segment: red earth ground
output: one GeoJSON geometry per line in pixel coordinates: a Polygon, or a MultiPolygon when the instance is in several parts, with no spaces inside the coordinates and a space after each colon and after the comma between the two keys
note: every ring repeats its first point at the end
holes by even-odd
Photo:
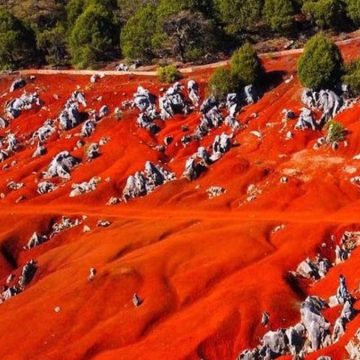
{"type": "MultiPolygon", "coordinates": [[[[312,148],[320,132],[294,130],[294,121],[289,121],[284,130],[281,111],[286,108],[299,113],[301,88],[295,73],[297,54],[265,56],[264,64],[274,81],[274,87],[268,90],[257,104],[245,107],[238,116],[239,122],[248,125],[235,136],[236,146],[197,180],[191,182],[181,177],[186,158],[195,152],[199,144],[192,144],[185,148],[181,145],[182,124],[194,130],[200,118],[199,112],[168,120],[156,137],[136,127],[137,110],[126,111],[119,121],[111,115],[103,119],[87,143],[95,142],[105,136],[111,139],[101,149],[101,156],[90,163],[84,159],[84,150],[72,151],[78,139],[79,128],[52,137],[48,144],[48,154],[32,160],[33,146],[27,147],[3,163],[17,163],[0,172],[0,189],[6,196],[0,203],[0,275],[3,284],[9,273],[18,273],[27,260],[36,259],[39,267],[34,279],[24,292],[0,305],[0,358],[5,359],[64,359],[129,360],[180,359],[233,360],[243,349],[256,346],[266,330],[293,325],[300,319],[299,306],[308,293],[327,298],[336,292],[339,274],[344,274],[351,292],[357,297],[360,275],[360,250],[355,250],[348,261],[332,269],[324,279],[311,285],[299,286],[290,281],[288,275],[306,257],[315,256],[324,242],[334,249],[331,234],[338,239],[345,230],[359,229],[360,191],[349,179],[360,174],[359,160],[352,160],[360,151],[360,104],[341,113],[337,118],[349,131],[347,146],[341,145],[337,152],[325,147],[316,151],[312,148]],[[111,196],[120,196],[127,177],[142,168],[147,160],[163,163],[176,173],[178,179],[159,188],[148,196],[113,206],[105,206],[111,196]],[[73,177],[52,193],[40,196],[36,192],[36,183],[54,155],[64,149],[85,160],[71,172],[73,177]],[[63,232],[35,249],[24,252],[23,248],[34,231],[46,232],[50,224],[64,215],[74,218],[86,217],[84,223],[92,230],[84,234],[82,225],[63,232]],[[103,179],[96,191],[74,198],[69,197],[71,184],[87,180],[96,175],[103,179]],[[176,139],[163,155],[154,149],[169,133],[176,139]],[[213,185],[225,187],[226,194],[209,200],[205,190],[213,185]],[[247,201],[247,189],[252,183],[260,190],[256,200],[247,201]],[[11,180],[25,183],[25,188],[10,192],[6,185],[11,180]],[[259,323],[264,310],[271,314],[269,327],[265,328],[259,323]],[[145,301],[136,309],[131,302],[135,292],[145,301]],[[111,220],[109,228],[95,227],[99,219],[111,220]],[[87,279],[91,266],[98,270],[95,279],[89,283],[87,279]],[[294,139],[285,140],[287,130],[293,131],[294,139]],[[262,140],[251,134],[254,130],[262,132],[262,140]],[[286,184],[279,182],[285,174],[290,179],[286,184]],[[281,231],[273,232],[277,225],[285,225],[281,231]],[[21,203],[15,201],[22,195],[26,197],[21,203]]],[[[89,76],[61,75],[38,75],[25,87],[26,91],[37,90],[45,105],[42,109],[27,111],[11,123],[10,128],[19,137],[28,137],[48,119],[57,117],[70,94],[78,87],[85,93],[89,108],[98,110],[103,103],[109,106],[110,114],[141,85],[158,95],[162,86],[153,76],[106,76],[95,84],[90,83],[89,76]]],[[[346,334],[337,344],[307,357],[314,360],[323,353],[338,359],[346,358],[345,345],[360,326],[360,315],[347,326],[346,334]]],[[[13,78],[5,77],[0,80],[1,103],[24,92],[7,93],[13,78]]],[[[203,92],[212,70],[199,70],[186,75],[184,82],[191,77],[199,82],[203,92]]],[[[342,48],[345,59],[349,60],[359,55],[360,41],[356,40],[342,48]]],[[[203,140],[202,145],[209,145],[217,133],[230,130],[224,125],[203,140]]]]}

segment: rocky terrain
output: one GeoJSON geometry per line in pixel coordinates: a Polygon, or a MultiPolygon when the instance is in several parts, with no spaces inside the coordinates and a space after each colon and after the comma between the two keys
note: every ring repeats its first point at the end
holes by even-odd
{"type": "MultiPolygon", "coordinates": [[[[0,308],[0,356],[4,359],[234,359],[271,358],[290,359],[297,354],[303,358],[359,359],[359,296],[360,226],[358,213],[360,206],[360,101],[342,94],[339,108],[306,99],[295,73],[298,53],[285,52],[262,57],[270,85],[256,96],[249,90],[240,101],[231,99],[222,107],[204,106],[205,91],[211,68],[196,69],[174,86],[160,84],[156,76],[125,74],[118,75],[22,74],[2,77],[0,81],[1,120],[0,179],[0,280],[3,287],[0,308]],[[316,125],[322,116],[329,116],[344,125],[348,133],[342,141],[332,142],[316,125]],[[307,127],[309,115],[316,126],[307,127]]],[[[345,59],[350,60],[359,53],[360,40],[355,39],[341,47],[345,59]]]]}

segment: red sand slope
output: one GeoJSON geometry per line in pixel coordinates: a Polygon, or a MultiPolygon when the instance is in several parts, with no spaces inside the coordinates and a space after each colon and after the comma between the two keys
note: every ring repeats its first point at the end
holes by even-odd
{"type": "MultiPolygon", "coordinates": [[[[0,305],[0,358],[9,360],[26,359],[119,359],[123,360],[186,359],[233,360],[243,348],[256,345],[266,330],[260,324],[262,311],[271,313],[270,328],[286,327],[299,320],[299,305],[308,293],[326,297],[335,293],[339,274],[345,274],[351,291],[358,289],[360,274],[360,250],[355,250],[349,261],[331,270],[324,280],[303,289],[292,286],[286,277],[306,256],[314,256],[324,241],[329,242],[331,233],[340,236],[344,230],[359,229],[360,191],[349,179],[360,174],[359,162],[351,158],[360,152],[359,105],[346,111],[337,118],[349,129],[348,145],[335,152],[329,149],[313,150],[313,145],[320,133],[295,131],[293,140],[285,140],[286,130],[293,130],[293,120],[282,133],[281,111],[286,108],[299,112],[301,88],[296,78],[288,83],[283,82],[267,92],[257,104],[243,109],[238,119],[249,126],[236,136],[237,145],[195,182],[181,179],[185,159],[197,149],[197,143],[184,149],[179,141],[183,134],[180,126],[186,123],[192,131],[197,125],[200,115],[180,116],[168,121],[157,137],[135,127],[136,111],[126,112],[120,121],[108,116],[99,125],[94,135],[85,141],[92,143],[107,135],[111,140],[101,149],[102,155],[91,163],[85,162],[72,171],[72,180],[51,194],[38,196],[35,184],[55,153],[65,149],[84,159],[83,149],[73,152],[79,128],[69,131],[73,138],[54,136],[48,144],[48,155],[32,160],[33,147],[24,149],[5,162],[17,164],[0,173],[0,192],[6,193],[6,198],[0,201],[0,275],[3,284],[9,272],[18,272],[27,259],[35,258],[40,268],[29,287],[21,294],[0,305]],[[146,197],[115,206],[104,206],[111,196],[120,196],[127,177],[144,166],[146,160],[165,162],[177,175],[179,180],[165,185],[146,197]],[[34,231],[46,232],[51,222],[63,215],[74,217],[87,216],[82,225],[64,232],[30,252],[22,249],[34,231]],[[95,174],[103,179],[95,192],[73,198],[68,197],[72,183],[90,179],[95,174]],[[153,149],[170,133],[176,139],[164,156],[153,149]],[[222,197],[209,200],[205,191],[211,185],[223,186],[227,191],[222,197]],[[255,201],[247,202],[247,187],[254,183],[261,192],[255,201]],[[23,189],[10,192],[5,185],[11,180],[26,183],[23,189]],[[136,292],[145,300],[141,307],[134,308],[131,298],[136,292]],[[95,227],[98,219],[109,219],[113,224],[106,229],[95,227]],[[91,282],[87,281],[89,267],[97,268],[97,277],[91,282]],[[264,137],[261,142],[251,132],[260,131],[264,137]],[[275,234],[272,229],[283,223],[286,227],[275,234]],[[279,180],[284,175],[289,176],[289,182],[283,185],[279,180]],[[90,225],[90,233],[82,233],[83,224],[90,225]],[[27,196],[23,202],[14,204],[21,195],[27,196]],[[259,118],[250,117],[255,111],[259,118]]],[[[25,90],[37,90],[45,104],[44,109],[25,112],[10,125],[17,136],[28,136],[47,119],[57,117],[70,93],[78,86],[85,92],[89,108],[99,109],[102,104],[108,104],[111,113],[141,85],[158,94],[161,87],[156,78],[130,76],[106,77],[93,86],[87,76],[38,76],[25,90]]],[[[295,72],[296,55],[267,58],[264,62],[267,70],[281,72],[284,80],[295,72]]],[[[334,360],[344,358],[344,346],[360,326],[359,315],[348,326],[346,335],[336,345],[308,357],[314,359],[321,354],[332,355],[334,360]]],[[[1,103],[21,93],[6,94],[12,78],[0,80],[1,103]]],[[[360,40],[343,48],[345,58],[349,60],[358,54],[360,40]]],[[[187,75],[200,82],[203,90],[211,70],[187,75]]],[[[229,130],[224,126],[204,139],[202,144],[210,144],[217,133],[229,130]]]]}

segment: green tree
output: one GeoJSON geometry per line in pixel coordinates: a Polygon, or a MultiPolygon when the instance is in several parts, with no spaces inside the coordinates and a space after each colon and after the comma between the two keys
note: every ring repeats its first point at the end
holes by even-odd
{"type": "Polygon", "coordinates": [[[245,43],[241,48],[234,52],[231,59],[231,69],[232,75],[234,79],[240,86],[244,86],[257,83],[263,73],[263,70],[261,62],[254,48],[248,43],[245,43]]]}
{"type": "Polygon", "coordinates": [[[26,28],[22,22],[7,11],[0,8],[0,68],[2,69],[15,68],[22,65],[31,60],[34,53],[35,45],[34,35],[30,30],[26,28]]]}
{"type": "Polygon", "coordinates": [[[347,10],[347,16],[353,21],[355,25],[359,26],[360,24],[360,1],[358,0],[346,0],[347,10]]]}
{"type": "Polygon", "coordinates": [[[344,83],[348,85],[350,89],[355,95],[359,95],[360,93],[360,59],[359,59],[355,61],[346,66],[346,72],[343,78],[344,83]]]}
{"type": "Polygon", "coordinates": [[[215,28],[213,23],[205,18],[201,12],[186,10],[168,17],[168,19],[164,21],[163,30],[167,37],[168,48],[170,49],[172,55],[179,58],[182,62],[198,60],[200,58],[213,51],[216,43],[215,32],[215,28]]]}
{"type": "Polygon", "coordinates": [[[258,23],[261,18],[261,13],[263,6],[263,0],[214,0],[215,10],[218,12],[220,20],[225,26],[225,29],[228,34],[236,34],[241,32],[245,30],[254,29],[258,23]]]}
{"type": "Polygon", "coordinates": [[[85,7],[86,1],[87,0],[70,0],[66,6],[67,21],[69,30],[71,30],[75,25],[76,21],[83,12],[85,7]]]}
{"type": "Polygon", "coordinates": [[[44,29],[54,27],[57,22],[62,22],[66,16],[65,15],[65,8],[66,0],[14,0],[8,0],[6,1],[0,1],[0,5],[6,3],[2,6],[12,13],[15,17],[28,24],[30,24],[33,29],[38,29],[41,31],[44,29]]]}
{"type": "Polygon", "coordinates": [[[116,36],[117,30],[111,20],[111,17],[106,8],[99,5],[89,5],[86,9],[78,18],[71,32],[69,39],[69,49],[73,64],[80,68],[88,67],[94,65],[94,62],[108,60],[116,47],[116,36]]]}
{"type": "Polygon", "coordinates": [[[218,100],[221,101],[225,100],[227,95],[228,94],[236,90],[235,82],[230,69],[226,68],[217,68],[214,72],[210,78],[208,85],[208,92],[218,100]]]}
{"type": "Polygon", "coordinates": [[[301,83],[306,87],[316,90],[333,86],[334,85],[339,82],[342,72],[343,60],[340,52],[337,46],[321,33],[319,33],[311,38],[307,43],[305,47],[304,52],[300,58],[298,64],[298,73],[301,83]]]}
{"type": "Polygon", "coordinates": [[[343,0],[306,0],[303,5],[302,9],[305,14],[311,18],[314,23],[322,29],[329,28],[336,28],[342,26],[345,20],[345,5],[343,0]]]}
{"type": "Polygon", "coordinates": [[[45,30],[37,35],[37,47],[40,52],[44,55],[45,59],[48,64],[58,66],[65,65],[67,62],[67,53],[66,32],[65,28],[62,24],[58,24],[57,26],[51,29],[45,30]]]}
{"type": "Polygon", "coordinates": [[[264,9],[263,14],[267,24],[272,30],[280,33],[284,32],[288,32],[292,30],[294,26],[294,19],[295,11],[293,5],[292,0],[265,0],[264,9]]]}
{"type": "Polygon", "coordinates": [[[128,21],[122,30],[121,35],[121,40],[120,40],[122,52],[125,57],[129,59],[139,59],[146,62],[152,59],[154,55],[152,43],[152,38],[156,24],[156,7],[149,5],[138,10],[128,21]]]}
{"type": "Polygon", "coordinates": [[[186,5],[187,9],[195,11],[199,11],[203,13],[208,19],[213,18],[214,18],[215,14],[214,5],[214,1],[212,0],[186,0],[186,5]]]}

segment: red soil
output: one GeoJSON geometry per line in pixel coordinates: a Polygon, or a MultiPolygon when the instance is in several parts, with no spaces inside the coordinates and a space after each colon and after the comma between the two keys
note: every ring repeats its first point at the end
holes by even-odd
{"type": "MultiPolygon", "coordinates": [[[[301,88],[296,77],[288,83],[283,81],[267,92],[257,104],[244,108],[238,119],[249,126],[236,135],[237,145],[195,182],[180,179],[186,158],[196,150],[197,144],[184,148],[180,145],[181,125],[185,124],[194,130],[200,117],[197,113],[168,120],[157,137],[135,127],[136,111],[125,112],[121,121],[107,116],[87,143],[95,142],[104,136],[112,138],[101,150],[102,156],[90,163],[85,161],[72,171],[72,179],[53,193],[41,196],[36,193],[36,182],[56,152],[67,149],[75,156],[84,158],[83,150],[73,151],[77,136],[70,139],[54,136],[48,144],[48,155],[32,160],[33,147],[24,149],[5,162],[17,161],[16,165],[0,173],[0,191],[8,195],[1,201],[0,244],[0,276],[4,283],[8,273],[16,271],[30,258],[38,260],[39,270],[29,287],[21,294],[0,305],[0,357],[4,359],[123,359],[189,359],[233,360],[244,348],[256,346],[265,331],[291,325],[299,320],[299,305],[308,293],[326,297],[335,293],[340,272],[345,275],[351,291],[356,291],[360,277],[360,250],[355,250],[348,261],[332,269],[324,280],[302,289],[290,284],[286,275],[307,257],[315,255],[324,241],[330,242],[330,234],[336,234],[338,239],[344,230],[359,228],[360,192],[349,178],[360,174],[359,163],[351,158],[360,152],[359,105],[346,111],[337,118],[349,129],[348,145],[335,152],[329,149],[312,150],[319,132],[293,130],[293,120],[281,134],[281,111],[286,108],[299,112],[301,88]],[[111,196],[120,196],[127,177],[144,166],[146,160],[163,162],[176,173],[179,180],[164,185],[149,196],[111,207],[105,205],[111,196]],[[84,235],[81,226],[64,232],[31,251],[22,250],[32,233],[46,231],[50,223],[64,215],[75,217],[87,216],[85,222],[92,230],[84,235]],[[102,181],[95,192],[69,199],[71,185],[96,175],[110,182],[102,181]],[[152,148],[171,133],[176,139],[163,156],[152,148]],[[211,185],[223,186],[227,191],[222,197],[209,200],[205,191],[211,185]],[[246,202],[246,190],[252,183],[262,191],[255,201],[246,202]],[[9,180],[24,182],[26,186],[10,193],[6,186],[9,180]],[[270,312],[270,326],[267,330],[260,325],[261,313],[270,312]],[[134,307],[131,300],[135,292],[145,301],[138,309],[134,307]],[[107,228],[96,228],[98,219],[109,219],[113,224],[107,228]],[[92,282],[87,281],[89,267],[97,268],[97,275],[92,282]],[[264,138],[260,141],[251,132],[258,129],[264,138]],[[291,129],[295,136],[288,142],[284,136],[291,129]],[[286,173],[290,181],[283,185],[279,180],[286,173]],[[284,230],[274,233],[274,226],[285,224],[284,230]],[[27,197],[22,203],[14,204],[21,194],[27,197]],[[259,113],[256,119],[250,117],[253,112],[259,113]],[[56,305],[62,309],[58,314],[54,310],[56,305]]],[[[10,125],[18,136],[30,135],[47,119],[57,117],[70,93],[78,86],[85,92],[89,108],[99,109],[102,104],[108,104],[111,113],[141,85],[158,94],[162,86],[154,77],[108,76],[91,86],[88,76],[38,75],[35,81],[26,87],[26,91],[37,90],[45,104],[44,109],[25,112],[10,125]]],[[[295,74],[296,55],[266,57],[264,64],[269,72],[282,72],[283,80],[295,74]]],[[[359,315],[347,326],[347,333],[336,345],[308,357],[315,360],[320,354],[332,355],[334,360],[344,358],[344,346],[360,326],[359,315]]],[[[23,92],[6,94],[12,79],[4,77],[0,82],[1,103],[23,92]]],[[[360,41],[355,41],[342,49],[348,61],[359,53],[360,41]]],[[[204,90],[211,69],[186,75],[197,80],[204,90]]],[[[210,144],[217,133],[229,130],[224,126],[204,139],[202,144],[210,144]]],[[[67,133],[77,134],[77,128],[67,133]]]]}

